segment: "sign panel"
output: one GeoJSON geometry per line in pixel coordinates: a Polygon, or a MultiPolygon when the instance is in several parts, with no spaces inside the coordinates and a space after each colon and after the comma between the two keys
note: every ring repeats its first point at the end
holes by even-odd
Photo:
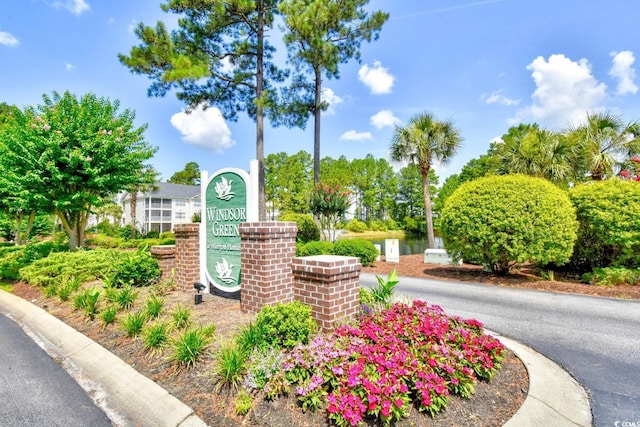
{"type": "Polygon", "coordinates": [[[249,183],[248,174],[240,170],[221,170],[209,180],[205,193],[205,210],[201,220],[205,223],[206,267],[207,280],[219,289],[229,292],[234,292],[240,289],[241,281],[241,243],[239,229],[241,223],[247,222],[249,183]]]}

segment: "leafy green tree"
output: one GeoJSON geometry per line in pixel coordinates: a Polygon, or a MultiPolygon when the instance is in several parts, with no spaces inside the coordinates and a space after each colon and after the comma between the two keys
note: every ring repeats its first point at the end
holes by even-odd
{"type": "Polygon", "coordinates": [[[446,250],[455,258],[480,263],[497,274],[506,275],[515,264],[531,261],[543,264],[554,263],[560,265],[570,260],[576,238],[578,225],[575,210],[566,192],[546,180],[523,175],[504,175],[481,178],[461,185],[449,198],[441,216],[441,230],[446,250]]]}
{"type": "Polygon", "coordinates": [[[576,209],[579,223],[578,238],[571,261],[571,267],[579,272],[589,271],[597,267],[622,266],[632,268],[640,267],[640,200],[640,183],[633,181],[625,181],[616,178],[595,182],[591,182],[576,186],[569,191],[569,196],[576,209]]]}
{"type": "Polygon", "coordinates": [[[290,156],[283,152],[268,155],[265,159],[265,191],[267,203],[267,215],[270,219],[278,212],[308,213],[308,199],[312,188],[311,167],[311,157],[306,151],[301,151],[290,156]]]}
{"type": "Polygon", "coordinates": [[[350,206],[349,199],[349,193],[343,190],[338,186],[331,186],[323,184],[318,184],[312,193],[309,205],[311,211],[320,221],[321,227],[326,240],[335,241],[335,235],[336,225],[341,218],[350,206]]]}
{"type": "Polygon", "coordinates": [[[407,161],[418,166],[422,180],[422,186],[425,210],[428,245],[431,249],[435,248],[435,242],[430,191],[429,174],[434,160],[446,165],[456,153],[460,147],[463,140],[460,133],[451,120],[443,121],[436,120],[434,115],[429,113],[419,113],[411,118],[406,126],[395,125],[391,146],[391,159],[395,161],[407,161]]]}
{"type": "Polygon", "coordinates": [[[189,111],[214,105],[220,108],[227,120],[236,120],[238,111],[244,111],[256,122],[256,156],[259,166],[259,219],[265,220],[264,133],[264,120],[266,114],[273,125],[302,126],[306,123],[307,115],[297,114],[295,109],[284,111],[280,106],[273,85],[283,81],[286,75],[271,62],[274,49],[268,42],[268,32],[273,26],[278,0],[244,0],[214,1],[190,0],[168,0],[160,6],[164,11],[173,13],[179,16],[177,29],[169,33],[162,22],[158,22],[154,28],[139,24],[135,32],[142,43],[131,49],[129,56],[119,54],[119,60],[134,73],[147,75],[153,82],[148,91],[149,96],[163,96],[171,89],[177,89],[177,98],[186,103],[189,111]]]}
{"type": "Polygon", "coordinates": [[[135,128],[134,123],[135,114],[131,110],[119,111],[119,101],[113,101],[90,94],[78,98],[67,91],[62,95],[55,92],[51,96],[43,95],[43,104],[20,111],[0,130],[0,166],[6,182],[11,182],[21,194],[30,194],[39,211],[53,211],[61,222],[70,239],[69,244],[71,250],[83,246],[86,224],[92,209],[103,203],[105,198],[140,182],[141,176],[137,171],[141,171],[145,162],[153,156],[155,149],[148,145],[143,136],[146,126],[135,128]]]}
{"type": "Polygon", "coordinates": [[[200,185],[200,169],[198,163],[194,162],[188,162],[185,167],[182,171],[175,172],[167,182],[170,183],[188,185],[200,185]]]}
{"type": "Polygon", "coordinates": [[[331,186],[339,185],[347,188],[351,186],[353,174],[351,172],[351,162],[343,155],[336,159],[329,157],[324,157],[321,161],[321,181],[325,184],[331,186]]]}
{"type": "MultiPolygon", "coordinates": [[[[320,127],[321,111],[327,107],[322,100],[322,77],[339,78],[338,65],[346,62],[353,58],[360,60],[360,43],[377,39],[382,26],[388,18],[388,14],[378,11],[368,14],[364,8],[370,0],[281,0],[278,8],[282,13],[285,26],[284,40],[286,44],[289,58],[299,72],[305,68],[313,75],[313,101],[308,103],[308,112],[314,115],[314,184],[320,182],[320,127]]],[[[300,84],[303,88],[308,86],[300,84]]]]}
{"type": "Polygon", "coordinates": [[[587,120],[585,124],[571,128],[567,131],[569,139],[577,145],[580,155],[579,160],[580,172],[594,180],[598,181],[615,176],[616,169],[626,160],[635,155],[640,154],[640,122],[631,122],[625,123],[620,116],[607,112],[587,114],[587,120]]]}

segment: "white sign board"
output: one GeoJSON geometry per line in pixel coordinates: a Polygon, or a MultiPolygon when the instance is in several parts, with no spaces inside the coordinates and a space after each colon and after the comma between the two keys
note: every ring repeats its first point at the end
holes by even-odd
{"type": "Polygon", "coordinates": [[[386,262],[390,262],[399,263],[400,258],[399,257],[399,239],[385,239],[385,254],[386,262]]]}

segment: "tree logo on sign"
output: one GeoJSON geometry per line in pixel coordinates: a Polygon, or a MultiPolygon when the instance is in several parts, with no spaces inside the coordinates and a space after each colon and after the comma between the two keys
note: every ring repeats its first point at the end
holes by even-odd
{"type": "Polygon", "coordinates": [[[217,198],[223,200],[227,201],[231,199],[235,196],[235,193],[231,191],[231,185],[234,180],[228,180],[224,177],[221,177],[221,180],[215,184],[215,191],[217,194],[217,198]]]}

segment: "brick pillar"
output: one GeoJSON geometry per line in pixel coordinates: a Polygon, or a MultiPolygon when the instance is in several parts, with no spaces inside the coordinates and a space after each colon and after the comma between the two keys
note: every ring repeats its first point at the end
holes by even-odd
{"type": "Polygon", "coordinates": [[[351,257],[328,255],[297,257],[293,259],[292,271],[294,279],[294,298],[312,307],[312,315],[321,330],[327,331],[333,328],[336,323],[343,323],[356,319],[359,307],[359,276],[362,265],[357,257],[351,257]]]}
{"type": "Polygon", "coordinates": [[[175,246],[176,266],[175,278],[176,284],[186,291],[193,288],[193,283],[198,282],[200,278],[199,241],[199,223],[184,223],[182,224],[175,224],[173,230],[176,240],[175,246]]]}
{"type": "Polygon", "coordinates": [[[159,266],[161,270],[161,281],[169,281],[172,276],[172,270],[176,267],[175,245],[159,245],[157,246],[152,246],[150,252],[153,257],[158,260],[159,266]]]}
{"type": "Polygon", "coordinates": [[[240,224],[242,280],[241,287],[240,305],[243,312],[259,312],[264,305],[273,305],[279,302],[285,303],[293,301],[293,281],[291,273],[291,261],[295,255],[295,246],[297,231],[297,226],[295,222],[256,222],[240,224]]]}

